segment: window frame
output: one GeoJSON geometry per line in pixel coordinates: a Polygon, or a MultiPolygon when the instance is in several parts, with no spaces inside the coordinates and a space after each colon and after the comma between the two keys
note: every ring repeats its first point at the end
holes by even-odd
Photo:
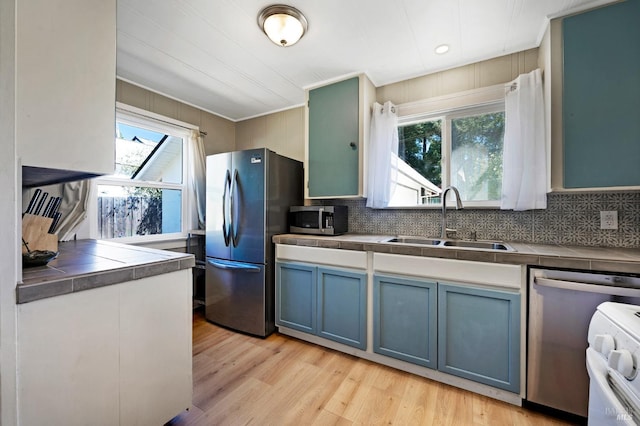
{"type": "MultiPolygon", "coordinates": [[[[199,130],[196,126],[123,104],[117,103],[114,126],[118,122],[164,134],[169,134],[182,138],[183,142],[182,149],[182,183],[175,183],[135,180],[110,176],[97,177],[93,181],[94,189],[88,214],[92,218],[90,234],[96,239],[113,242],[138,244],[167,242],[186,238],[191,225],[193,213],[191,208],[193,195],[189,189],[189,171],[192,167],[189,163],[188,145],[191,141],[193,130],[199,130]],[[105,185],[169,189],[181,191],[181,210],[180,231],[166,234],[138,235],[128,237],[110,238],[101,239],[98,227],[98,185],[105,185]]],[[[114,141],[117,136],[114,131],[114,141]]]]}
{"type": "MultiPolygon", "coordinates": [[[[504,93],[504,85],[498,85],[489,87],[412,103],[398,105],[398,126],[404,126],[432,120],[441,120],[442,137],[442,190],[451,185],[451,157],[452,137],[451,133],[452,120],[465,117],[500,112],[505,112],[504,93]]],[[[488,208],[492,209],[500,207],[501,199],[485,201],[463,201],[464,207],[477,208],[488,208]]],[[[395,206],[391,208],[415,208],[419,209],[428,208],[441,208],[442,203],[401,207],[395,206]]],[[[447,200],[450,206],[454,200],[453,195],[449,194],[447,200]]]]}

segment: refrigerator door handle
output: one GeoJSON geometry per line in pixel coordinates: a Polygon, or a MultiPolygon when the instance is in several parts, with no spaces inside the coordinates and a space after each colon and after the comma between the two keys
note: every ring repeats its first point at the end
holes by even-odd
{"type": "Polygon", "coordinates": [[[258,266],[251,264],[239,262],[233,262],[220,260],[216,260],[208,259],[208,263],[217,268],[229,270],[240,270],[246,272],[260,272],[261,268],[258,266]]]}
{"type": "Polygon", "coordinates": [[[233,179],[231,185],[230,197],[231,199],[231,215],[230,213],[231,220],[230,229],[229,233],[234,247],[238,247],[238,225],[235,219],[234,214],[236,210],[236,194],[238,183],[238,170],[234,168],[233,179]]]}
{"type": "Polygon", "coordinates": [[[226,199],[227,201],[228,187],[230,193],[231,177],[230,172],[227,168],[226,175],[224,185],[224,190],[222,198],[222,215],[223,221],[222,225],[223,235],[225,243],[225,246],[229,246],[230,242],[230,229],[227,223],[227,206],[226,199]]]}

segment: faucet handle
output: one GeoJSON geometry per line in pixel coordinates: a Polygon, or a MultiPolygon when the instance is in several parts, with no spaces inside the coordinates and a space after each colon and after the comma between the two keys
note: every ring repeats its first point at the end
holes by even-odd
{"type": "Polygon", "coordinates": [[[457,239],[457,229],[450,228],[446,228],[446,230],[445,234],[446,238],[457,239]]]}

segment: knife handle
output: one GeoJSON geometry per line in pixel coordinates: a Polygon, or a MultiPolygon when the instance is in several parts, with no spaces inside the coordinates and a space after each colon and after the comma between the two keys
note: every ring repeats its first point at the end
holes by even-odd
{"type": "Polygon", "coordinates": [[[49,201],[46,206],[42,215],[45,217],[50,217],[53,207],[55,203],[55,197],[51,197],[49,200],[49,201]]]}
{"type": "Polygon", "coordinates": [[[31,214],[33,211],[37,203],[39,195],[43,191],[39,188],[37,188],[34,192],[32,197],[25,211],[25,214],[31,214]]]}
{"type": "Polygon", "coordinates": [[[54,201],[55,200],[51,210],[49,216],[53,218],[58,211],[60,207],[62,198],[60,197],[55,197],[54,201]]]}
{"type": "Polygon", "coordinates": [[[61,217],[61,213],[57,212],[54,215],[53,220],[50,227],[48,231],[49,234],[53,234],[55,231],[59,222],[61,217]]]}
{"type": "Polygon", "coordinates": [[[39,202],[38,203],[36,208],[34,212],[35,215],[39,215],[45,202],[45,201],[48,196],[48,192],[44,192],[39,202]]]}

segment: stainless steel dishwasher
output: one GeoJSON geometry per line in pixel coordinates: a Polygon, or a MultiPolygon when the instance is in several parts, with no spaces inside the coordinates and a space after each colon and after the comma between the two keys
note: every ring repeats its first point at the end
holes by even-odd
{"type": "Polygon", "coordinates": [[[529,295],[527,365],[527,385],[526,400],[538,404],[585,417],[588,413],[589,377],[586,368],[586,357],[585,352],[588,346],[587,336],[590,320],[600,303],[608,301],[640,305],[640,277],[594,273],[539,269],[529,270],[529,295]]]}

